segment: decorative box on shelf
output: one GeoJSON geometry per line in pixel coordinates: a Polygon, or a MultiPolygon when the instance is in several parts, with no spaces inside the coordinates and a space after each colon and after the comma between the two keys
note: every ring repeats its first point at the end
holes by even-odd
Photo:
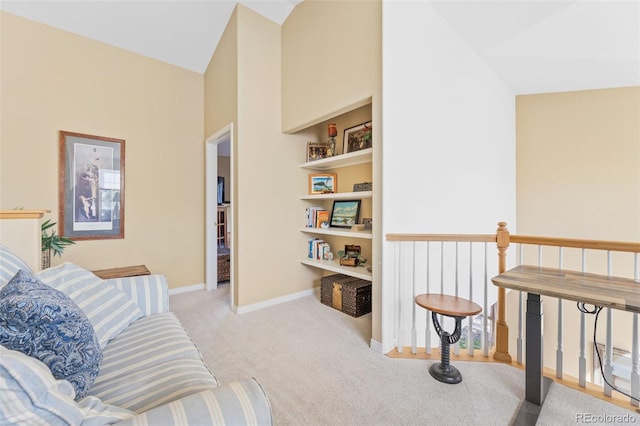
{"type": "Polygon", "coordinates": [[[372,182],[365,182],[361,183],[355,183],[353,186],[353,192],[372,191],[372,182]]]}
{"type": "Polygon", "coordinates": [[[358,317],[371,312],[371,282],[349,276],[342,274],[335,274],[329,276],[323,277],[321,281],[321,303],[332,307],[353,317],[358,317]]]}

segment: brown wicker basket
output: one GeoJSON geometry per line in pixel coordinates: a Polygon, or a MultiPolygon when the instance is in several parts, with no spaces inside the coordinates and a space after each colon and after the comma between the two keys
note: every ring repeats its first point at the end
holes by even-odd
{"type": "Polygon", "coordinates": [[[218,276],[217,280],[218,282],[225,281],[230,281],[230,256],[228,250],[225,252],[218,251],[218,261],[217,272],[218,276]]]}

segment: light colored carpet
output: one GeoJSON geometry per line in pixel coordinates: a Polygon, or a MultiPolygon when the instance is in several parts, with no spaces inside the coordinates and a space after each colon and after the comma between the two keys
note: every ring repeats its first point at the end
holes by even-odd
{"type": "MultiPolygon", "coordinates": [[[[238,316],[229,309],[228,288],[226,284],[211,292],[202,291],[172,295],[170,301],[171,307],[200,349],[206,363],[222,383],[246,377],[256,377],[266,390],[272,405],[275,425],[444,425],[453,424],[486,425],[507,425],[513,421],[524,395],[524,371],[505,365],[492,363],[454,362],[464,377],[459,385],[447,385],[436,381],[429,375],[428,368],[433,361],[393,359],[369,349],[371,322],[370,314],[356,319],[321,304],[318,294],[238,316]]],[[[640,425],[640,415],[560,385],[553,384],[538,421],[542,425],[572,425],[580,422],[579,415],[630,415],[640,425]]]]}

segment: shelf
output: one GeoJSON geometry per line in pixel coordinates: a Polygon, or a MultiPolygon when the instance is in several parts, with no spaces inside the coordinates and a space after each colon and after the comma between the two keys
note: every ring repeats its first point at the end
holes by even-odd
{"type": "Polygon", "coordinates": [[[301,232],[314,234],[331,235],[353,238],[368,239],[372,239],[372,230],[352,231],[348,229],[332,228],[305,228],[300,229],[301,232]]]}
{"type": "Polygon", "coordinates": [[[314,260],[306,258],[301,258],[300,263],[317,268],[347,275],[368,281],[372,281],[372,276],[371,272],[367,271],[366,267],[356,267],[342,266],[339,264],[339,260],[333,260],[329,261],[323,260],[314,260]]]}
{"type": "Polygon", "coordinates": [[[372,158],[373,148],[368,148],[366,149],[345,154],[313,161],[304,163],[299,166],[301,168],[316,170],[326,170],[343,167],[372,162],[372,158]]]}
{"type": "Polygon", "coordinates": [[[373,191],[360,191],[356,192],[344,192],[332,193],[309,195],[305,195],[298,197],[302,200],[324,200],[329,199],[333,200],[354,199],[365,199],[373,197],[373,191]]]}

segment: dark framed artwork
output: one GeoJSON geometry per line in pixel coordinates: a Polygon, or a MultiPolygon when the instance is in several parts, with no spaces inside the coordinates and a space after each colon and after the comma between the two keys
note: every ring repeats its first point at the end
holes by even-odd
{"type": "Polygon", "coordinates": [[[350,228],[358,222],[359,214],[360,212],[361,200],[334,200],[331,213],[330,224],[331,227],[350,228]]]}
{"type": "Polygon", "coordinates": [[[343,154],[370,148],[372,147],[372,122],[368,121],[359,125],[345,129],[343,139],[343,154]]]}
{"type": "Polygon", "coordinates": [[[125,149],[125,140],[65,131],[59,131],[59,235],[75,240],[124,239],[125,199],[124,195],[125,149]]]}

